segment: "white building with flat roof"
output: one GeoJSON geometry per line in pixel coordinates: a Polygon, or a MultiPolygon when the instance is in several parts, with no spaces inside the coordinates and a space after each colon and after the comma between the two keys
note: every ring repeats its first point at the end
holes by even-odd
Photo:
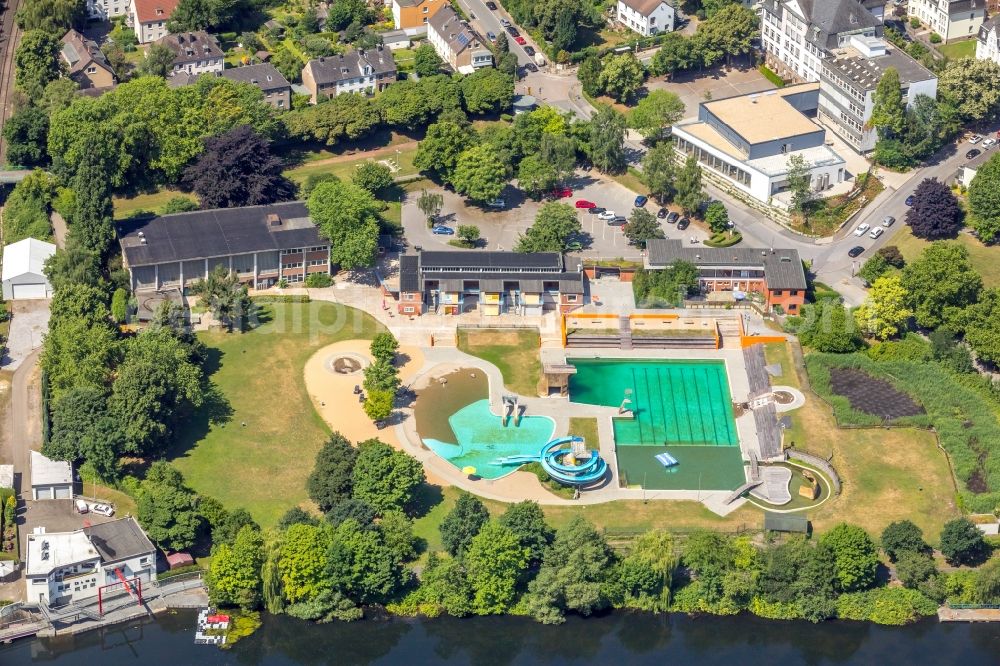
{"type": "Polygon", "coordinates": [[[73,485],[74,477],[72,464],[68,462],[52,460],[36,451],[31,451],[30,459],[32,499],[37,500],[62,499],[71,499],[73,494],[73,485]]]}
{"type": "Polygon", "coordinates": [[[788,189],[789,160],[794,156],[800,156],[809,167],[814,191],[821,191],[843,181],[846,177],[844,160],[825,141],[825,129],[810,118],[817,108],[819,93],[819,83],[806,83],[764,93],[733,97],[700,104],[698,117],[675,124],[673,128],[675,147],[683,156],[695,155],[705,175],[768,205],[775,203],[771,198],[788,189]]]}

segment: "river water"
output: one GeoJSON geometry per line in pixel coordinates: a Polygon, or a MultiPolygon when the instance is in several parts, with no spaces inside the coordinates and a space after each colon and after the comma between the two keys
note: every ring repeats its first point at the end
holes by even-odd
{"type": "Polygon", "coordinates": [[[123,624],[103,631],[52,640],[23,641],[0,647],[0,665],[7,666],[42,662],[61,665],[108,666],[265,665],[269,666],[382,664],[407,666],[432,663],[501,665],[599,664],[613,666],[640,664],[714,664],[733,666],[808,664],[924,664],[974,666],[1000,663],[1000,624],[940,624],[933,620],[898,629],[848,622],[807,623],[766,621],[749,616],[692,618],[676,615],[612,614],[597,618],[571,618],[563,625],[550,628],[522,618],[499,618],[367,621],[348,624],[315,625],[285,617],[267,617],[261,630],[227,650],[193,644],[195,612],[182,611],[142,623],[123,624]]]}

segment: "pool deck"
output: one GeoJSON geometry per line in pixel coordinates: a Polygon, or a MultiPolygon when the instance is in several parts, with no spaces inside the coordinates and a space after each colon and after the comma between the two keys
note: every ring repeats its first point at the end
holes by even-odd
{"type": "MultiPolygon", "coordinates": [[[[725,515],[740,507],[746,500],[742,498],[730,504],[723,501],[733,489],[711,490],[649,490],[618,487],[618,474],[612,418],[618,415],[618,408],[574,403],[563,397],[544,398],[520,395],[520,403],[526,407],[525,415],[547,415],[555,420],[554,437],[569,435],[569,419],[576,417],[597,419],[600,452],[611,472],[603,486],[581,491],[579,499],[574,500],[557,497],[544,488],[531,473],[519,472],[494,480],[471,480],[450,463],[424,446],[417,431],[411,408],[403,408],[404,416],[395,426],[396,439],[403,450],[421,460],[431,476],[486,498],[506,502],[515,502],[527,499],[551,505],[595,504],[618,500],[697,500],[717,514],[725,515]]],[[[750,392],[741,349],[705,350],[623,350],[550,349],[542,348],[542,363],[564,363],[567,358],[690,360],[725,360],[732,398],[738,401],[744,401],[750,392]]],[[[461,369],[477,369],[485,373],[489,381],[489,397],[494,414],[501,414],[502,396],[511,392],[504,390],[501,372],[491,364],[453,348],[425,347],[422,351],[422,364],[406,384],[417,390],[434,378],[461,369]]],[[[760,452],[752,413],[748,412],[736,420],[743,459],[748,460],[750,451],[760,452]]]]}

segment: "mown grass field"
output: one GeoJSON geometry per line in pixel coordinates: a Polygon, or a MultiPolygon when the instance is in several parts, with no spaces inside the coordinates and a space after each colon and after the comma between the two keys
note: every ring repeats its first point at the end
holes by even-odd
{"type": "MultiPolygon", "coordinates": [[[[960,233],[955,241],[960,243],[968,250],[970,263],[981,276],[986,287],[995,287],[1000,286],[1000,246],[986,246],[968,233],[960,233]]],[[[913,236],[908,226],[904,225],[890,243],[897,246],[907,262],[917,259],[922,252],[931,242],[913,236]]]]}
{"type": "Polygon", "coordinates": [[[541,367],[539,351],[539,334],[537,329],[466,329],[458,331],[458,347],[461,351],[480,358],[498,367],[504,378],[505,387],[524,396],[535,396],[541,375],[541,367]]]}
{"type": "Polygon", "coordinates": [[[940,44],[933,47],[938,50],[941,54],[951,59],[974,58],[976,51],[977,39],[972,38],[966,40],[953,42],[946,44],[940,44]]]}
{"type": "Polygon", "coordinates": [[[312,468],[315,455],[326,439],[330,430],[313,408],[303,380],[303,365],[316,350],[334,342],[351,339],[371,339],[379,328],[374,318],[360,311],[324,301],[304,304],[274,304],[266,306],[263,325],[247,333],[240,334],[211,331],[198,334],[209,350],[209,378],[225,401],[205,406],[178,436],[169,457],[185,477],[186,483],[199,493],[217,498],[228,508],[245,507],[262,526],[273,526],[285,511],[308,500],[304,483],[312,468]]]}

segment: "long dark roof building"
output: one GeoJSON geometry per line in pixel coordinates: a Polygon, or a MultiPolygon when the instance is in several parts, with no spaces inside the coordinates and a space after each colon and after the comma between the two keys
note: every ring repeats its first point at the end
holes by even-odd
{"type": "Polygon", "coordinates": [[[127,518],[85,527],[84,532],[105,563],[110,562],[116,562],[125,559],[155,552],[155,548],[133,518],[127,518]]]}
{"type": "Polygon", "coordinates": [[[804,290],[807,286],[804,268],[797,251],[793,249],[767,249],[743,247],[717,248],[698,246],[687,246],[679,239],[652,239],[647,242],[647,263],[650,268],[664,268],[679,260],[686,261],[695,265],[702,269],[726,267],[733,268],[762,269],[769,289],[793,289],[804,290]]]}

